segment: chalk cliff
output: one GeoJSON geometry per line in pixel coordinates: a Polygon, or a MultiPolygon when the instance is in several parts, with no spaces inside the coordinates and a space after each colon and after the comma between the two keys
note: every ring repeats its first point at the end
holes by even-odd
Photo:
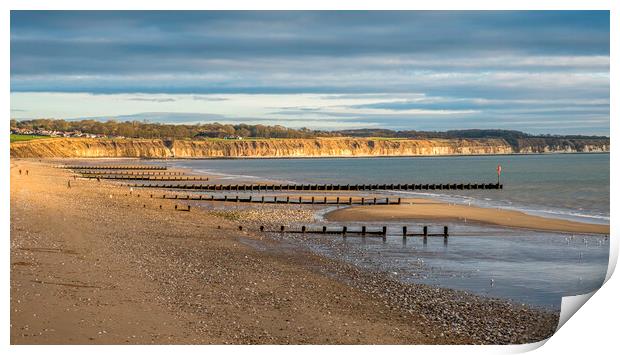
{"type": "Polygon", "coordinates": [[[11,143],[10,151],[11,157],[32,158],[80,158],[103,157],[130,157],[163,158],[171,157],[172,153],[162,140],[120,139],[93,139],[71,138],[51,138],[49,139],[38,139],[27,141],[11,143]]]}
{"type": "Polygon", "coordinates": [[[420,156],[498,154],[564,152],[604,152],[609,150],[609,139],[572,139],[540,138],[524,139],[509,143],[503,139],[405,139],[339,138],[294,139],[226,140],[181,140],[167,141],[156,139],[96,139],[74,138],[53,138],[11,143],[10,153],[11,157],[28,158],[53,158],[123,157],[160,158],[226,158],[249,157],[356,157],[383,156],[420,156]]]}

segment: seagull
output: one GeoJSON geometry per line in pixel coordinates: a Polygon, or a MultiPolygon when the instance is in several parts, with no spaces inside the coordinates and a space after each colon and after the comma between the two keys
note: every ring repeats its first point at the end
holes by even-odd
{"type": "Polygon", "coordinates": [[[494,279],[490,279],[491,283],[491,287],[494,287],[494,281],[495,283],[494,279]]]}

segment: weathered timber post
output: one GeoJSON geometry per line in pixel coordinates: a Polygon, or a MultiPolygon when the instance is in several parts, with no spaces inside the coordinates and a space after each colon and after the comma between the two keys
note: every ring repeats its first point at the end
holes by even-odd
{"type": "Polygon", "coordinates": [[[444,226],[444,228],[443,235],[445,239],[447,239],[449,235],[448,232],[448,226],[444,226]]]}
{"type": "Polygon", "coordinates": [[[284,232],[285,230],[285,226],[281,225],[283,226],[280,226],[280,232],[284,232]]]}
{"type": "Polygon", "coordinates": [[[383,226],[382,229],[382,236],[384,241],[386,240],[387,236],[387,226],[383,226]]]}
{"type": "Polygon", "coordinates": [[[264,196],[261,196],[261,203],[264,204],[264,196]]]}
{"type": "Polygon", "coordinates": [[[302,226],[301,228],[301,232],[302,234],[306,232],[306,226],[302,226]]]}
{"type": "Polygon", "coordinates": [[[263,232],[264,232],[264,226],[261,225],[260,227],[260,231],[263,232]]]}
{"type": "Polygon", "coordinates": [[[187,211],[190,212],[191,211],[191,207],[189,204],[187,207],[187,211]]]}
{"type": "Polygon", "coordinates": [[[286,203],[289,204],[290,202],[290,198],[288,195],[286,198],[286,203]]]}
{"type": "Polygon", "coordinates": [[[425,240],[428,236],[428,228],[429,227],[425,226],[423,228],[423,236],[425,240]]]}
{"type": "Polygon", "coordinates": [[[338,197],[340,196],[336,197],[336,204],[339,205],[340,201],[340,197],[338,197]]]}
{"type": "Polygon", "coordinates": [[[243,229],[243,228],[240,224],[238,227],[239,231],[242,231],[243,229]]]}
{"type": "Polygon", "coordinates": [[[327,204],[327,198],[325,195],[323,204],[327,204]]]}
{"type": "Polygon", "coordinates": [[[352,197],[349,197],[349,201],[348,204],[351,205],[352,205],[352,197]]]}
{"type": "Polygon", "coordinates": [[[407,236],[407,226],[403,226],[402,228],[402,232],[403,238],[404,240],[407,236]]]}
{"type": "Polygon", "coordinates": [[[343,225],[342,232],[343,237],[346,237],[347,229],[347,228],[348,227],[344,226],[343,225]]]}
{"type": "Polygon", "coordinates": [[[178,208],[178,205],[175,205],[175,210],[179,209],[178,208]]]}
{"type": "Polygon", "coordinates": [[[363,196],[361,199],[361,205],[364,205],[364,202],[365,200],[363,196]]]}
{"type": "Polygon", "coordinates": [[[362,226],[362,230],[361,233],[364,238],[366,234],[366,226],[362,226]]]}
{"type": "Polygon", "coordinates": [[[311,203],[313,206],[315,202],[315,198],[313,195],[311,198],[311,203]]]}
{"type": "Polygon", "coordinates": [[[328,227],[324,226],[322,228],[322,233],[325,234],[326,234],[327,230],[327,228],[328,227]]]}
{"type": "Polygon", "coordinates": [[[376,205],[377,203],[377,199],[375,196],[373,199],[373,204],[376,205]]]}
{"type": "Polygon", "coordinates": [[[400,205],[401,203],[401,199],[399,196],[397,203],[398,204],[400,205]]]}

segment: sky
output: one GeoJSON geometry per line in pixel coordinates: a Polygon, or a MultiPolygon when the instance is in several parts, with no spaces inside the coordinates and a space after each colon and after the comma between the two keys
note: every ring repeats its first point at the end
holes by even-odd
{"type": "Polygon", "coordinates": [[[513,129],[535,134],[584,134],[609,135],[610,115],[609,11],[437,11],[326,12],[318,11],[11,11],[11,118],[109,119],[191,124],[211,122],[279,125],[317,129],[386,128],[400,130],[438,130],[480,128],[513,129]]]}

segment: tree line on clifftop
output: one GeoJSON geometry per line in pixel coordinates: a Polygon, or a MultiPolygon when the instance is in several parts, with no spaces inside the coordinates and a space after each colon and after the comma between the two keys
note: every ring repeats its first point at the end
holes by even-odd
{"type": "Polygon", "coordinates": [[[185,124],[167,124],[130,121],[121,122],[113,120],[103,122],[95,120],[78,120],[74,121],[50,119],[40,119],[19,121],[12,118],[10,123],[11,129],[20,129],[70,132],[74,131],[111,137],[176,139],[249,138],[305,138],[328,137],[376,137],[388,139],[413,139],[436,138],[449,139],[500,138],[505,140],[513,146],[518,146],[520,142],[537,138],[569,140],[582,140],[609,141],[609,137],[572,135],[533,135],[513,130],[485,129],[476,129],[437,131],[398,130],[382,129],[361,129],[326,131],[304,128],[296,129],[284,127],[280,125],[259,125],[208,123],[191,125],[185,124]]]}

